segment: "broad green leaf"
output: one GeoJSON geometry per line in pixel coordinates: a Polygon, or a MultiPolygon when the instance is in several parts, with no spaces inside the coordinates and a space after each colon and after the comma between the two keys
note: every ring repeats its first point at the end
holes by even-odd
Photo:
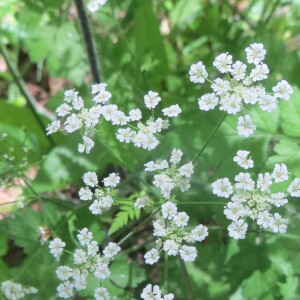
{"type": "Polygon", "coordinates": [[[268,160],[268,164],[271,168],[277,163],[285,163],[288,167],[290,171],[295,175],[293,176],[300,176],[300,171],[299,167],[300,161],[300,148],[299,143],[296,142],[292,140],[286,139],[282,139],[275,145],[274,149],[275,155],[271,156],[268,160]]]}
{"type": "Polygon", "coordinates": [[[293,137],[300,137],[300,107],[299,103],[300,99],[300,91],[297,87],[293,87],[294,91],[294,92],[289,101],[282,101],[280,105],[280,113],[281,125],[284,132],[286,134],[293,137]]]}

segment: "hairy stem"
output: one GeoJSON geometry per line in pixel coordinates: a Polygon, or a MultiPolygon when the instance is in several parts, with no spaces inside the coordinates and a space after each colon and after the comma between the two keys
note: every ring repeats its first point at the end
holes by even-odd
{"type": "Polygon", "coordinates": [[[222,124],[225,119],[227,114],[225,112],[220,119],[216,126],[210,134],[209,136],[200,150],[193,161],[193,165],[196,165],[197,162],[200,157],[212,139],[222,124]]]}
{"type": "Polygon", "coordinates": [[[14,62],[11,59],[5,46],[6,45],[0,44],[0,52],[4,59],[7,65],[9,70],[13,77],[15,82],[17,85],[21,93],[24,97],[25,98],[29,108],[33,114],[38,124],[43,132],[46,136],[48,140],[52,147],[56,146],[55,145],[54,141],[51,135],[47,135],[45,130],[46,126],[43,121],[40,115],[40,114],[43,115],[51,120],[53,120],[54,119],[52,115],[40,106],[39,105],[35,98],[30,94],[22,77],[14,62]]]}
{"type": "Polygon", "coordinates": [[[99,62],[97,58],[95,41],[94,41],[89,21],[86,12],[83,1],[81,0],[74,0],[78,13],[78,14],[80,21],[82,33],[87,52],[87,54],[94,83],[101,83],[100,68],[99,62]]]}

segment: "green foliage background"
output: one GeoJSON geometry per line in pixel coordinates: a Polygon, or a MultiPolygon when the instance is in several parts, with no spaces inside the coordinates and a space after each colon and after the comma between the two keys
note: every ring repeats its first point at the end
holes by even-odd
{"type": "MultiPolygon", "coordinates": [[[[30,184],[39,197],[24,186],[24,194],[28,201],[24,208],[10,207],[9,215],[0,221],[0,281],[12,279],[39,289],[39,295],[33,295],[28,299],[56,299],[55,292],[58,281],[55,277],[56,263],[48,252],[47,247],[39,244],[37,233],[37,226],[48,226],[55,236],[61,236],[72,251],[76,246],[76,229],[89,227],[101,245],[109,240],[117,241],[125,235],[137,223],[141,213],[132,209],[133,195],[143,189],[135,172],[144,179],[143,164],[149,160],[167,157],[173,147],[182,148],[186,161],[193,159],[221,117],[221,112],[200,112],[196,100],[207,91],[208,86],[197,86],[190,83],[188,74],[189,66],[199,60],[203,61],[212,76],[216,75],[211,66],[215,56],[226,50],[236,59],[245,60],[244,48],[254,42],[262,42],[267,50],[266,62],[270,68],[269,89],[280,79],[286,79],[293,87],[295,92],[290,101],[281,103],[280,108],[269,114],[253,108],[251,112],[258,129],[252,137],[246,139],[238,138],[235,131],[236,117],[228,117],[200,159],[193,176],[191,191],[180,195],[180,201],[214,202],[218,199],[211,194],[210,185],[215,179],[225,176],[231,178],[239,171],[232,161],[234,153],[241,148],[249,150],[256,164],[254,171],[272,170],[274,163],[286,163],[293,177],[300,176],[300,90],[300,76],[299,21],[300,1],[264,0],[245,1],[131,0],[108,0],[107,4],[97,13],[89,16],[97,46],[102,78],[113,95],[112,101],[125,111],[137,106],[143,108],[143,95],[152,90],[160,93],[163,107],[178,103],[182,109],[182,114],[162,139],[159,147],[151,153],[118,142],[114,137],[115,128],[103,123],[95,148],[90,155],[79,155],[77,148],[79,136],[58,134],[54,135],[55,146],[51,145],[19,90],[9,71],[0,72],[0,132],[8,134],[16,156],[21,157],[23,145],[28,147],[28,161],[37,171],[36,177],[30,184]],[[96,171],[101,178],[113,170],[120,172],[124,182],[121,189],[121,207],[99,217],[92,217],[87,208],[74,199],[85,171],[96,171]],[[37,202],[40,208],[36,210],[32,204],[37,202]]],[[[178,299],[229,299],[233,300],[272,299],[300,299],[299,277],[300,273],[300,212],[299,199],[292,198],[284,214],[289,220],[287,235],[275,235],[258,231],[252,224],[247,239],[238,242],[228,238],[226,227],[228,223],[223,215],[223,207],[219,205],[192,205],[182,204],[180,208],[188,212],[194,225],[201,223],[209,227],[210,236],[198,247],[198,257],[195,263],[183,267],[177,259],[171,257],[169,265],[169,287],[178,299]]],[[[0,0],[0,43],[8,46],[11,59],[18,67],[26,82],[32,82],[42,87],[42,77],[65,79],[64,87],[49,95],[46,108],[53,111],[62,102],[64,90],[75,87],[88,102],[91,96],[89,88],[91,81],[87,57],[74,4],[66,0],[0,0]]],[[[137,299],[145,284],[160,282],[163,266],[153,267],[144,265],[140,257],[151,245],[151,227],[147,228],[124,244],[125,251],[112,265],[112,277],[107,286],[112,294],[120,299],[137,299]]],[[[0,171],[3,176],[16,176],[20,170],[18,163],[11,166],[0,165],[0,171]]],[[[92,299],[92,289],[80,293],[77,299],[92,299]]],[[[7,152],[8,144],[1,142],[1,156],[7,152]]],[[[64,257],[62,263],[67,263],[70,258],[64,257]]],[[[94,288],[98,284],[91,281],[90,285],[94,288]]],[[[44,125],[50,122],[43,117],[44,125]]]]}

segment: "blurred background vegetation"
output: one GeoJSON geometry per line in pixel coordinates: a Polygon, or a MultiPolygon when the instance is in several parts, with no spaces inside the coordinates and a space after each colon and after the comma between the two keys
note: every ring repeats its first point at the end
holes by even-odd
{"type": "MultiPolygon", "coordinates": [[[[143,109],[143,95],[150,90],[159,92],[163,100],[161,106],[179,103],[183,112],[163,138],[159,147],[150,153],[132,146],[118,143],[114,137],[115,127],[103,123],[97,138],[97,145],[89,156],[77,153],[78,135],[55,134],[52,139],[45,135],[45,128],[53,116],[53,112],[62,101],[64,90],[76,88],[87,102],[91,101],[90,90],[92,79],[77,11],[73,2],[68,0],[0,0],[0,135],[0,155],[6,159],[0,162],[0,169],[3,186],[0,191],[0,281],[11,279],[39,288],[40,294],[29,299],[56,299],[55,292],[58,281],[55,277],[55,264],[46,247],[39,244],[37,226],[47,226],[54,236],[59,236],[74,248],[76,229],[88,226],[100,241],[118,241],[129,230],[121,226],[128,223],[129,229],[137,223],[136,216],[124,213],[118,231],[108,229],[118,213],[117,209],[95,218],[76,199],[83,172],[94,170],[102,178],[112,170],[121,173],[123,181],[121,196],[128,197],[143,188],[131,170],[142,173],[144,163],[152,159],[167,158],[173,147],[182,148],[186,161],[193,159],[221,117],[221,112],[200,112],[196,100],[209,89],[207,85],[195,86],[189,82],[188,70],[191,64],[200,60],[204,62],[212,78],[217,75],[212,67],[214,56],[227,51],[236,59],[245,60],[244,50],[250,43],[261,42],[267,51],[266,61],[271,72],[266,86],[271,89],[279,79],[286,79],[295,89],[292,99],[270,114],[251,108],[251,114],[259,130],[247,140],[237,137],[235,130],[236,116],[229,116],[197,164],[190,192],[180,195],[182,201],[216,201],[210,190],[210,182],[224,176],[231,178],[239,171],[231,162],[235,152],[240,148],[250,150],[256,164],[254,171],[271,170],[274,163],[285,162],[293,176],[300,176],[300,106],[299,101],[300,69],[300,1],[268,0],[197,0],[109,0],[97,13],[88,15],[96,44],[102,82],[108,83],[108,90],[113,94],[112,101],[125,111],[137,106],[143,109]],[[11,68],[16,72],[14,78],[11,68]]],[[[251,225],[247,239],[238,242],[228,238],[226,227],[228,223],[223,215],[223,207],[219,205],[182,205],[181,209],[187,211],[195,225],[201,223],[209,227],[210,235],[198,248],[199,254],[195,263],[184,265],[174,258],[170,259],[170,292],[174,292],[176,299],[252,299],[300,299],[299,279],[300,273],[300,208],[297,198],[289,202],[284,215],[289,219],[288,233],[281,236],[259,231],[251,225]]],[[[146,282],[160,283],[160,264],[156,267],[145,266],[142,257],[151,244],[151,228],[150,224],[123,246],[126,251],[113,265],[111,282],[106,283],[113,295],[121,299],[137,299],[146,282]]],[[[92,291],[86,290],[75,299],[91,299],[92,291]]]]}

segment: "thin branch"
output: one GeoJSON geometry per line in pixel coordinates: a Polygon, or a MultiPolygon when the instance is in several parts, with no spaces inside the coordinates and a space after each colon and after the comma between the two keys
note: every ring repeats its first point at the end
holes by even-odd
{"type": "Polygon", "coordinates": [[[153,216],[159,212],[161,208],[160,208],[156,210],[150,215],[145,219],[136,227],[128,234],[122,239],[117,243],[117,245],[121,245],[134,234],[138,231],[140,227],[141,227],[145,224],[151,219],[152,219],[153,216]]]}
{"type": "Polygon", "coordinates": [[[193,165],[195,165],[202,154],[210,142],[211,140],[214,136],[222,124],[225,119],[227,115],[225,112],[220,119],[216,126],[211,133],[198,153],[193,161],[193,165]]]}
{"type": "Polygon", "coordinates": [[[81,0],[74,0],[78,13],[78,14],[80,21],[82,33],[87,52],[87,54],[93,79],[94,83],[101,83],[100,68],[99,62],[97,58],[97,54],[95,42],[93,38],[89,21],[86,12],[83,1],[81,0]]]}
{"type": "Polygon", "coordinates": [[[43,132],[47,138],[52,147],[56,146],[55,145],[54,141],[52,137],[52,136],[46,134],[46,129],[45,131],[46,126],[41,118],[39,114],[43,115],[51,120],[53,120],[54,119],[52,115],[40,106],[34,97],[30,94],[22,77],[17,67],[11,59],[5,46],[6,45],[0,44],[0,52],[2,55],[20,91],[26,100],[29,107],[34,116],[43,132]]]}
{"type": "Polygon", "coordinates": [[[188,292],[187,294],[191,300],[196,300],[196,298],[192,285],[189,275],[187,271],[185,263],[180,258],[180,263],[183,274],[184,280],[185,278],[186,285],[188,292]]]}

